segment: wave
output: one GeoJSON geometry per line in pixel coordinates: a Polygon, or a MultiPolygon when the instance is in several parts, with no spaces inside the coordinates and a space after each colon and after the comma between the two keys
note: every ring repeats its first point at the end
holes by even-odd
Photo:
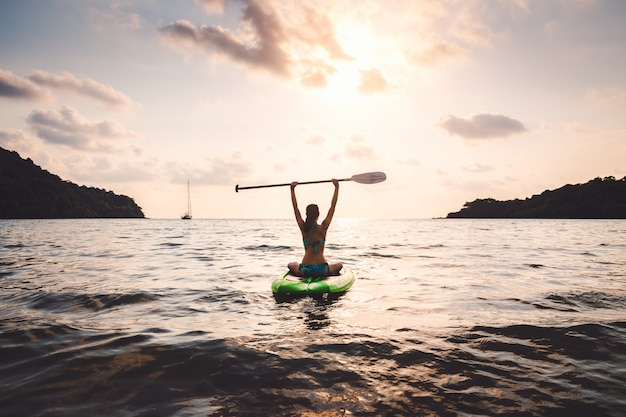
{"type": "Polygon", "coordinates": [[[584,310],[599,309],[603,309],[619,311],[626,308],[626,296],[606,293],[597,291],[588,291],[584,292],[551,293],[545,296],[544,300],[531,302],[518,300],[526,304],[530,304],[539,309],[553,310],[569,312],[579,312],[584,310]]]}
{"type": "Polygon", "coordinates": [[[348,341],[343,334],[318,333],[315,339],[294,335],[288,338],[262,340],[245,338],[207,340],[206,332],[180,335],[181,343],[159,343],[157,338],[162,329],[150,329],[138,334],[91,334],[69,326],[51,326],[47,328],[11,331],[0,334],[0,406],[7,415],[156,415],[302,415],[306,414],[415,415],[551,416],[618,416],[626,403],[621,392],[626,380],[623,370],[610,365],[622,362],[626,351],[626,323],[618,322],[604,325],[588,324],[566,327],[519,325],[500,327],[476,326],[449,336],[435,336],[404,328],[396,332],[403,338],[377,339],[369,335],[352,335],[348,341]]]}
{"type": "Polygon", "coordinates": [[[292,230],[292,222],[266,222],[251,232],[259,222],[150,220],[144,221],[11,222],[0,249],[0,415],[125,416],[289,415],[570,416],[622,416],[626,401],[621,391],[626,384],[626,339],[624,278],[623,233],[606,235],[606,227],[622,231],[622,222],[515,222],[511,225],[500,222],[365,222],[337,228],[337,242],[326,249],[359,274],[353,289],[339,299],[277,302],[271,295],[270,283],[303,248],[287,245],[282,230],[292,230]],[[475,234],[476,226],[487,225],[491,231],[475,234]]]}
{"type": "Polygon", "coordinates": [[[49,312],[60,313],[79,310],[86,310],[96,312],[119,307],[124,306],[149,302],[157,300],[159,296],[154,294],[143,292],[115,294],[91,294],[64,292],[53,292],[39,291],[22,296],[22,302],[32,308],[38,310],[44,310],[49,312]]]}
{"type": "Polygon", "coordinates": [[[603,292],[590,291],[586,292],[565,294],[561,295],[557,294],[551,294],[546,298],[555,302],[580,307],[578,308],[609,309],[619,310],[626,307],[626,296],[609,294],[603,292]]]}
{"type": "Polygon", "coordinates": [[[288,251],[293,250],[293,247],[284,245],[272,245],[262,244],[260,245],[256,245],[246,246],[242,249],[252,251],[288,251]]]}

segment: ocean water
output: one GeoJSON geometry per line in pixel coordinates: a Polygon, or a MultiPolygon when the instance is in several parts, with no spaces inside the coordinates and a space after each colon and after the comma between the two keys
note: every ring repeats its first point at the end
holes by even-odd
{"type": "Polygon", "coordinates": [[[326,257],[355,271],[357,279],[351,290],[338,298],[275,300],[269,286],[290,261],[299,260],[304,249],[294,220],[132,220],[0,220],[0,416],[564,416],[626,416],[626,220],[335,220],[327,237],[326,257]]]}

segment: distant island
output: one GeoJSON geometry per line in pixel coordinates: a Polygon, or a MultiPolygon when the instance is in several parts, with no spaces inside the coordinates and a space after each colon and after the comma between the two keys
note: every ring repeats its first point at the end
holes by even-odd
{"type": "Polygon", "coordinates": [[[111,191],[82,186],[66,181],[34,164],[30,158],[24,161],[17,152],[10,151],[0,147],[0,219],[41,219],[64,218],[145,218],[143,211],[130,197],[115,194],[111,191]]]}
{"type": "Polygon", "coordinates": [[[550,190],[523,200],[518,199],[505,201],[499,201],[491,198],[481,199],[466,203],[460,211],[447,214],[447,218],[534,218],[557,219],[626,219],[626,176],[618,181],[613,177],[598,178],[598,177],[584,184],[567,185],[555,190],[550,190]]]}

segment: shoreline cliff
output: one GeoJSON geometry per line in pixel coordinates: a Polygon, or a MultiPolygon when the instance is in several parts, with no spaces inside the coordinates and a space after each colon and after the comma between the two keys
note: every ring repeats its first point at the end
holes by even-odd
{"type": "Polygon", "coordinates": [[[538,195],[534,195],[530,198],[501,201],[492,198],[480,199],[465,203],[461,211],[449,213],[446,218],[534,218],[557,219],[626,219],[626,177],[619,179],[612,177],[599,178],[599,177],[584,184],[573,185],[569,184],[554,190],[547,190],[538,195]]]}
{"type": "Polygon", "coordinates": [[[115,194],[111,191],[78,185],[64,180],[34,164],[30,158],[24,159],[16,152],[0,148],[0,219],[45,219],[68,218],[145,218],[141,208],[128,196],[115,194]]]}

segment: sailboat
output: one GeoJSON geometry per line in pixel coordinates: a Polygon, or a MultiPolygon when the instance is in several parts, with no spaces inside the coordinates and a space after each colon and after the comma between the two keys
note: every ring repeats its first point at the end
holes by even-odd
{"type": "Polygon", "coordinates": [[[187,189],[188,198],[187,207],[187,211],[183,216],[182,214],[181,219],[185,220],[189,220],[192,218],[191,211],[190,195],[189,186],[189,181],[187,181],[187,185],[188,191],[187,189]]]}

